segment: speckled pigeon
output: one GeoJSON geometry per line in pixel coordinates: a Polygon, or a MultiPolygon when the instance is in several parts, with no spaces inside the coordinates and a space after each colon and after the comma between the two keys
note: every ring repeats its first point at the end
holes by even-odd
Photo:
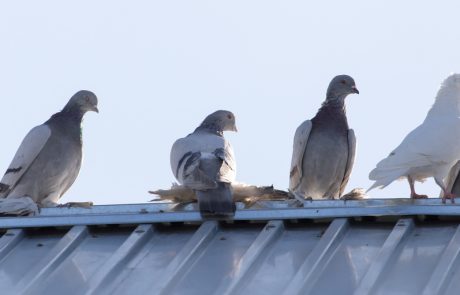
{"type": "MultiPolygon", "coordinates": [[[[26,135],[4,175],[0,182],[0,198],[30,198],[41,207],[55,207],[61,197],[70,187],[76,179],[80,169],[82,158],[82,147],[81,126],[83,115],[88,111],[98,112],[96,95],[89,91],[82,90],[73,95],[63,109],[43,124],[35,127],[26,135]]],[[[78,206],[78,202],[73,204],[78,206]]]]}
{"type": "Polygon", "coordinates": [[[359,94],[354,81],[349,75],[339,75],[332,79],[327,90],[326,99],[314,118],[303,122],[297,129],[294,136],[293,153],[291,163],[289,189],[297,199],[311,198],[316,199],[333,199],[338,198],[342,195],[351,173],[355,155],[356,140],[353,129],[349,129],[345,109],[345,98],[350,94],[354,93],[359,94]]]}
{"type": "Polygon", "coordinates": [[[375,182],[368,191],[376,187],[385,187],[397,179],[407,178],[410,186],[411,198],[427,198],[427,195],[420,195],[415,192],[414,182],[423,180],[429,177],[433,177],[435,181],[441,188],[443,192],[443,203],[448,197],[454,203],[454,196],[444,183],[444,181],[450,170],[460,158],[460,117],[460,74],[452,74],[444,80],[438,92],[434,103],[422,124],[408,134],[397,148],[387,157],[378,163],[375,169],[370,172],[369,178],[375,182]]]}
{"type": "Polygon", "coordinates": [[[170,158],[172,171],[179,183],[186,187],[194,190],[197,197],[200,211],[203,217],[230,217],[234,215],[235,207],[233,200],[231,183],[235,181],[236,173],[236,164],[233,150],[230,144],[223,136],[223,131],[237,131],[235,123],[235,116],[230,111],[219,110],[207,116],[200,126],[196,128],[194,132],[183,138],[178,139],[172,146],[170,158]]]}

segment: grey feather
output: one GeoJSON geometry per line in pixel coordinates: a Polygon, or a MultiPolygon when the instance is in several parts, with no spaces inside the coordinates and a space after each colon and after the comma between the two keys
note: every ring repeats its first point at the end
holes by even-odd
{"type": "Polygon", "coordinates": [[[295,134],[290,176],[290,190],[296,197],[317,199],[326,198],[339,198],[343,193],[351,173],[355,155],[356,141],[353,130],[349,129],[345,112],[345,99],[348,94],[358,93],[353,79],[348,76],[342,75],[334,78],[329,86],[325,101],[315,117],[311,121],[306,121],[300,125],[295,134]]]}
{"type": "Polygon", "coordinates": [[[198,201],[200,211],[203,217],[232,217],[234,213],[236,207],[233,201],[233,194],[232,187],[230,183],[219,182],[217,188],[210,190],[200,191],[196,191],[196,194],[198,201]]]}
{"type": "Polygon", "coordinates": [[[236,131],[234,115],[230,112],[226,111],[217,111],[207,117],[199,127],[194,132],[183,138],[177,140],[172,146],[170,159],[171,163],[171,168],[179,183],[186,187],[194,190],[197,196],[203,216],[215,215],[228,217],[234,214],[234,205],[232,195],[231,183],[235,181],[236,173],[236,163],[231,145],[223,136],[223,130],[236,131]]]}
{"type": "Polygon", "coordinates": [[[26,136],[10,166],[0,182],[2,186],[2,197],[7,199],[28,197],[41,206],[54,206],[65,192],[69,189],[77,177],[80,169],[82,158],[81,125],[83,115],[88,111],[97,111],[97,97],[90,91],[79,91],[71,98],[62,111],[55,114],[42,125],[36,127],[26,136]],[[18,169],[17,164],[21,159],[27,159],[17,173],[17,177],[13,178],[10,176],[18,169]],[[36,134],[41,135],[33,142],[27,139],[33,138],[36,134]],[[49,130],[49,137],[47,134],[46,130],[49,130]]]}
{"type": "MultiPolygon", "coordinates": [[[[445,182],[446,184],[446,190],[450,192],[456,196],[460,196],[460,179],[459,175],[460,169],[460,161],[457,161],[457,162],[450,170],[445,182]]],[[[444,194],[444,192],[442,189],[441,192],[441,198],[444,194]]]]}
{"type": "Polygon", "coordinates": [[[218,160],[219,168],[217,172],[217,180],[223,182],[231,183],[234,182],[236,174],[236,163],[233,155],[233,151],[230,146],[225,147],[214,150],[214,154],[218,160]]]}

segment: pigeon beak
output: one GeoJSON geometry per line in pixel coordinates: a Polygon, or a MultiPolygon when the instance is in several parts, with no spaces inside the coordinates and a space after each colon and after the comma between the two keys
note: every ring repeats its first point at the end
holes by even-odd
{"type": "Polygon", "coordinates": [[[359,90],[357,89],[355,85],[354,85],[350,88],[352,88],[352,93],[354,93],[359,94],[359,90]]]}
{"type": "Polygon", "coordinates": [[[238,130],[236,126],[237,125],[234,125],[232,131],[237,132],[238,132],[238,130]]]}
{"type": "Polygon", "coordinates": [[[98,106],[93,106],[91,110],[97,113],[99,113],[99,111],[97,107],[98,106]]]}

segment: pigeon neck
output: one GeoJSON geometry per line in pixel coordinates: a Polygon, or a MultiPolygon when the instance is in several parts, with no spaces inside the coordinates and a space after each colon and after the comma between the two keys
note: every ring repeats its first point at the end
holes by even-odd
{"type": "Polygon", "coordinates": [[[343,128],[348,129],[348,124],[346,116],[346,110],[344,100],[345,97],[341,98],[326,100],[318,111],[314,118],[312,118],[312,122],[317,126],[325,124],[325,122],[333,122],[330,126],[334,126],[338,123],[338,126],[343,126],[343,128]]]}
{"type": "Polygon", "coordinates": [[[195,131],[202,131],[218,135],[219,136],[223,136],[223,131],[219,127],[214,124],[202,123],[200,126],[195,129],[195,131]]]}
{"type": "Polygon", "coordinates": [[[329,97],[329,95],[323,103],[321,109],[326,108],[339,108],[344,110],[345,112],[345,99],[347,95],[345,94],[346,95],[342,95],[334,97],[329,97]]]}
{"type": "Polygon", "coordinates": [[[47,123],[51,123],[55,122],[59,125],[61,125],[61,123],[73,125],[77,127],[74,127],[80,129],[84,113],[82,112],[78,109],[68,108],[69,109],[65,108],[60,112],[56,113],[47,121],[47,123]]]}
{"type": "Polygon", "coordinates": [[[445,89],[441,89],[432,107],[428,113],[427,118],[435,116],[458,117],[460,116],[460,109],[458,99],[455,93],[451,93],[445,89]]]}
{"type": "Polygon", "coordinates": [[[60,113],[61,114],[64,116],[71,118],[73,120],[80,122],[82,121],[84,115],[84,111],[83,113],[80,108],[69,108],[65,107],[60,113]]]}

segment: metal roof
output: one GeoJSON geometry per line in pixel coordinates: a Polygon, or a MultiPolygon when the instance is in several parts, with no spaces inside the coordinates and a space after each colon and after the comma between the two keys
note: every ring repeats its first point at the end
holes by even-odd
{"type": "Polygon", "coordinates": [[[0,229],[4,229],[0,238],[0,287],[3,294],[257,294],[457,294],[460,287],[459,273],[460,231],[460,205],[442,205],[439,199],[416,200],[400,199],[372,200],[359,201],[306,201],[301,209],[288,202],[261,202],[256,209],[238,209],[233,221],[202,220],[193,205],[179,206],[173,203],[95,206],[91,209],[44,208],[38,217],[0,217],[0,229]]]}

